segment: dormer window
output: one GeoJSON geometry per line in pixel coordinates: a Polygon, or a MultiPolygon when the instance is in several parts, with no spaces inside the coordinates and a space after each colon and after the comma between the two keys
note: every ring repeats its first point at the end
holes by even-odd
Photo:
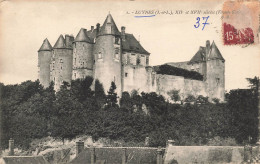
{"type": "Polygon", "coordinates": [[[108,34],[111,34],[112,33],[112,29],[110,24],[109,23],[106,27],[106,30],[108,34]]]}

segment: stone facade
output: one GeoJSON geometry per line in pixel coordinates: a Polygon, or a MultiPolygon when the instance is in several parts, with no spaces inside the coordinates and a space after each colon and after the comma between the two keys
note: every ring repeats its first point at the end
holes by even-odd
{"type": "Polygon", "coordinates": [[[103,86],[106,93],[109,89],[113,80],[117,87],[116,91],[120,97],[123,91],[131,92],[133,89],[139,92],[155,92],[169,99],[168,92],[172,90],[178,90],[182,99],[186,98],[189,94],[196,97],[200,95],[208,96],[210,100],[217,98],[224,102],[225,78],[225,61],[214,42],[211,45],[208,40],[205,47],[200,46],[198,52],[194,55],[190,61],[175,63],[166,63],[168,65],[190,71],[194,71],[203,75],[203,80],[196,80],[174,75],[162,74],[157,73],[154,67],[149,66],[149,61],[150,53],[145,50],[133,35],[125,32],[125,27],[121,26],[121,33],[118,29],[110,13],[102,26],[98,23],[95,28],[91,25],[91,30],[81,29],[74,40],[74,36],[65,35],[65,38],[61,35],[53,47],[46,38],[38,52],[39,81],[46,88],[52,80],[54,82],[55,90],[58,90],[64,81],[69,83],[73,80],[78,79],[82,79],[89,76],[99,80],[103,86]]]}

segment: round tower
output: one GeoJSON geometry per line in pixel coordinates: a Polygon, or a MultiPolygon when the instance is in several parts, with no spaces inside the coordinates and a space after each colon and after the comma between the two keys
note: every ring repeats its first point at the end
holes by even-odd
{"type": "Polygon", "coordinates": [[[207,61],[206,60],[207,69],[206,67],[207,72],[206,76],[207,76],[206,80],[208,95],[209,99],[211,100],[214,98],[216,98],[220,100],[220,101],[224,101],[225,87],[225,61],[216,45],[213,40],[213,42],[210,47],[208,46],[205,47],[208,48],[207,53],[208,51],[207,58],[206,57],[207,61]]]}
{"type": "Polygon", "coordinates": [[[120,37],[120,33],[111,15],[112,14],[109,14],[106,19],[98,34],[97,35],[96,42],[94,46],[94,64],[95,62],[94,70],[95,74],[94,78],[99,80],[103,85],[105,93],[109,90],[112,81],[114,81],[116,85],[116,91],[119,97],[120,95],[121,97],[121,80],[122,82],[121,75],[121,54],[120,37]]]}
{"type": "Polygon", "coordinates": [[[71,82],[72,74],[72,56],[73,58],[72,51],[72,43],[74,39],[72,36],[70,36],[66,35],[66,41],[67,39],[66,43],[63,35],[60,35],[60,36],[55,44],[53,48],[53,56],[50,68],[51,68],[51,79],[54,83],[54,89],[57,91],[63,83],[65,81],[69,83],[71,82]]]}
{"type": "Polygon", "coordinates": [[[39,50],[38,51],[38,78],[40,82],[43,86],[45,88],[47,88],[49,86],[50,82],[50,63],[52,55],[52,47],[47,38],[43,41],[43,43],[39,50]]]}
{"type": "Polygon", "coordinates": [[[81,29],[77,35],[73,43],[73,70],[72,79],[79,79],[77,78],[83,79],[87,76],[93,76],[93,43],[91,40],[87,35],[87,30],[82,28],[81,29]]]}

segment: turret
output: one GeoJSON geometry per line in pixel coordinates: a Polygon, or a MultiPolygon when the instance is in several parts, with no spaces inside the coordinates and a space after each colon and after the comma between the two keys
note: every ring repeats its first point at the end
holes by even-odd
{"type": "Polygon", "coordinates": [[[221,100],[219,101],[224,101],[225,83],[225,61],[216,45],[214,40],[209,49],[209,51],[207,55],[207,59],[206,63],[207,67],[207,78],[206,82],[207,86],[208,94],[209,99],[212,100],[213,98],[217,98],[221,100]]]}
{"type": "Polygon", "coordinates": [[[38,51],[38,78],[40,82],[44,87],[45,88],[49,86],[50,82],[50,63],[52,55],[52,47],[47,38],[43,41],[43,43],[39,50],[38,51]]]}
{"type": "Polygon", "coordinates": [[[103,25],[97,35],[96,42],[94,46],[94,58],[95,64],[94,68],[95,74],[95,79],[98,79],[103,85],[105,92],[107,93],[111,85],[111,82],[114,81],[117,87],[116,91],[120,97],[122,89],[121,86],[122,81],[121,76],[121,45],[120,47],[121,41],[120,37],[121,33],[118,30],[118,29],[110,13],[108,15],[103,25]]]}
{"type": "Polygon", "coordinates": [[[72,41],[75,39],[71,36],[67,36],[67,43],[65,40],[62,34],[60,36],[55,44],[53,48],[53,55],[50,68],[51,68],[51,79],[54,83],[54,89],[57,91],[63,83],[65,81],[69,83],[71,82],[72,74],[72,46],[71,48],[72,41]]]}
{"type": "Polygon", "coordinates": [[[81,28],[74,41],[73,46],[73,72],[72,79],[84,78],[87,76],[93,76],[93,61],[94,63],[93,56],[93,43],[89,37],[87,35],[87,30],[82,28],[81,28]]]}

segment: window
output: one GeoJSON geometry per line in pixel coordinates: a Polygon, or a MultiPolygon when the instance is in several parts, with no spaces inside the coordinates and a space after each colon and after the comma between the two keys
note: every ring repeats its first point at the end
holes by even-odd
{"type": "Polygon", "coordinates": [[[62,68],[62,63],[61,66],[61,71],[63,67],[62,68]]]}
{"type": "Polygon", "coordinates": [[[74,58],[74,63],[76,66],[76,58],[74,58]]]}
{"type": "Polygon", "coordinates": [[[119,60],[119,48],[116,48],[115,50],[115,54],[114,58],[118,60],[119,60]]]}
{"type": "Polygon", "coordinates": [[[191,70],[194,70],[194,67],[192,63],[191,70]]]}
{"type": "Polygon", "coordinates": [[[60,63],[63,63],[62,59],[60,59],[60,63]]]}
{"type": "Polygon", "coordinates": [[[111,25],[107,25],[106,28],[107,33],[110,34],[111,34],[112,30],[111,25]]]}
{"type": "Polygon", "coordinates": [[[119,44],[119,38],[117,37],[115,37],[115,44],[119,44]]]}
{"type": "Polygon", "coordinates": [[[119,60],[119,54],[115,54],[115,59],[119,60]]]}
{"type": "Polygon", "coordinates": [[[102,53],[100,51],[98,54],[98,59],[102,59],[102,53]]]}
{"type": "Polygon", "coordinates": [[[220,79],[221,78],[216,78],[216,82],[218,86],[219,85],[220,79]]]}
{"type": "Polygon", "coordinates": [[[136,55],[135,54],[131,54],[130,63],[134,65],[136,65],[136,60],[137,62],[136,58],[136,55]]]}
{"type": "Polygon", "coordinates": [[[146,65],[149,65],[149,57],[147,55],[146,60],[146,65]]]}
{"type": "Polygon", "coordinates": [[[76,80],[76,73],[74,73],[74,77],[76,80]]]}
{"type": "Polygon", "coordinates": [[[140,56],[137,56],[136,63],[138,65],[141,63],[140,56]]]}
{"type": "Polygon", "coordinates": [[[84,61],[83,63],[83,68],[84,66],[84,61]]]}
{"type": "Polygon", "coordinates": [[[129,76],[128,75],[128,73],[125,73],[125,77],[129,76]]]}

